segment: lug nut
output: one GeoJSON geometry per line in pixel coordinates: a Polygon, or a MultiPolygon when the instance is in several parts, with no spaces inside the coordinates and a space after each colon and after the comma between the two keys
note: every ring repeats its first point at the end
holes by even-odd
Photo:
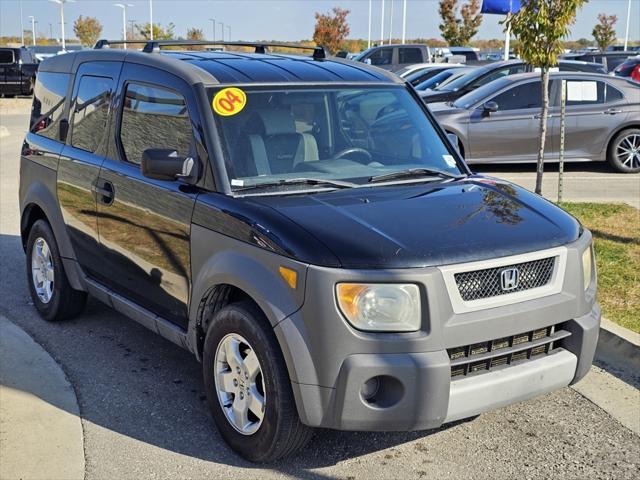
{"type": "Polygon", "coordinates": [[[234,378],[233,381],[234,386],[237,387],[238,385],[238,380],[234,378]]]}
{"type": "Polygon", "coordinates": [[[241,391],[240,396],[241,401],[243,398],[244,400],[244,395],[241,391]]]}

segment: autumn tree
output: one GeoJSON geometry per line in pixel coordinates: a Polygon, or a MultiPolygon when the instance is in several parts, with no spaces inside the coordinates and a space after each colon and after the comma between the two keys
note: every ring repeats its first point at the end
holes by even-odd
{"type": "MultiPolygon", "coordinates": [[[[173,23],[169,23],[164,29],[160,24],[154,23],[153,26],[153,36],[154,40],[170,40],[174,38],[174,30],[175,26],[173,23]]],[[[138,33],[143,39],[147,40],[151,40],[151,29],[149,23],[142,24],[136,25],[136,29],[138,33]]]]}
{"type": "MultiPolygon", "coordinates": [[[[202,29],[194,28],[196,27],[187,29],[187,34],[186,36],[187,40],[200,41],[205,39],[204,33],[202,29]]],[[[198,45],[188,46],[188,50],[202,50],[204,46],[198,45]]]]}
{"type": "Polygon", "coordinates": [[[314,41],[317,45],[325,47],[332,53],[339,51],[342,47],[344,41],[351,31],[346,19],[350,11],[335,6],[332,10],[333,13],[329,12],[327,14],[315,13],[316,24],[313,36],[314,41]]]}
{"type": "Polygon", "coordinates": [[[457,18],[458,4],[458,0],[441,0],[439,6],[439,13],[442,19],[442,23],[439,26],[442,36],[450,46],[467,46],[472,38],[476,35],[482,22],[482,15],[479,13],[481,4],[480,0],[471,0],[464,4],[460,9],[461,18],[457,18]]]}
{"type": "Polygon", "coordinates": [[[510,16],[506,21],[518,41],[517,51],[523,60],[529,64],[540,69],[541,81],[542,105],[539,128],[540,139],[538,156],[535,193],[542,194],[542,181],[544,165],[544,154],[549,104],[549,70],[557,65],[559,56],[565,51],[563,41],[570,33],[569,28],[575,21],[577,11],[587,0],[521,0],[521,9],[515,14],[510,16]]]}
{"type": "Polygon", "coordinates": [[[594,27],[592,33],[598,47],[603,52],[616,40],[616,33],[614,27],[617,21],[617,15],[607,15],[601,12],[598,16],[598,23],[594,27]]]}
{"type": "Polygon", "coordinates": [[[95,17],[84,17],[81,15],[74,21],[73,29],[76,36],[84,46],[93,46],[100,37],[103,28],[100,22],[95,17]]]}

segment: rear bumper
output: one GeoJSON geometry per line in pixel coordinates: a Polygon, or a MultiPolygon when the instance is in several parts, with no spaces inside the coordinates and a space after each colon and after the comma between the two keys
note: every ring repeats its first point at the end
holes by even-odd
{"type": "Polygon", "coordinates": [[[334,389],[293,382],[298,409],[304,423],[313,426],[345,430],[403,431],[436,428],[444,423],[465,418],[541,395],[576,382],[586,374],[592,362],[598,338],[600,319],[600,308],[596,303],[588,314],[565,322],[563,328],[571,332],[571,336],[562,340],[559,346],[546,356],[493,371],[452,380],[449,356],[446,350],[422,353],[384,354],[371,353],[350,355],[343,361],[334,389]],[[373,377],[381,378],[379,392],[374,403],[363,399],[362,386],[373,377]]]}

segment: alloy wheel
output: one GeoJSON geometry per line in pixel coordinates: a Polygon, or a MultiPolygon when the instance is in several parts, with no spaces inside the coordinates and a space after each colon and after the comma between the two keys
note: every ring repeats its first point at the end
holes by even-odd
{"type": "Polygon", "coordinates": [[[264,417],[266,401],[263,375],[260,363],[254,350],[248,342],[240,334],[232,333],[222,338],[217,347],[215,358],[215,385],[218,398],[223,411],[227,419],[236,431],[244,435],[250,435],[256,432],[262,423],[264,417]]]}
{"type": "Polygon", "coordinates": [[[618,144],[616,148],[616,155],[619,163],[631,169],[640,167],[640,134],[633,133],[624,137],[618,144]]]}
{"type": "Polygon", "coordinates": [[[36,293],[41,302],[45,304],[49,303],[53,295],[55,272],[51,251],[46,241],[42,238],[38,236],[33,245],[31,255],[31,268],[33,285],[36,293]]]}

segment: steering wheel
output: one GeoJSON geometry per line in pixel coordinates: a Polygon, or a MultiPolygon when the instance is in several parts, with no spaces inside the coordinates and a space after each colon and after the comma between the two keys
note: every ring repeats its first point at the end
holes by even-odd
{"type": "Polygon", "coordinates": [[[332,159],[336,160],[354,154],[361,154],[367,157],[368,162],[373,160],[373,158],[369,151],[359,147],[350,147],[342,150],[335,154],[332,159]]]}

